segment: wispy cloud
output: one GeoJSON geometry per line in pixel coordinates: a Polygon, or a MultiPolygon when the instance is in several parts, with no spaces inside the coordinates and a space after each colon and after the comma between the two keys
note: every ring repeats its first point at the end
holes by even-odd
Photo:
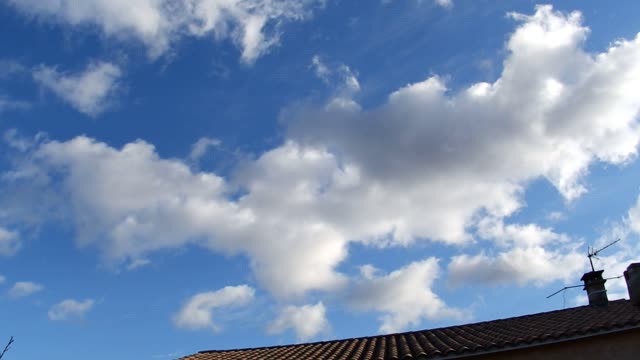
{"type": "Polygon", "coordinates": [[[16,282],[13,286],[8,292],[9,296],[13,298],[19,298],[29,296],[33,294],[43,290],[45,287],[37,283],[25,281],[16,282]]]}
{"type": "Polygon", "coordinates": [[[28,72],[28,68],[21,63],[12,59],[8,59],[0,59],[0,80],[8,79],[17,75],[23,74],[28,72]]]}
{"type": "Polygon", "coordinates": [[[221,145],[221,141],[218,139],[204,137],[199,139],[192,145],[191,150],[189,157],[190,160],[196,162],[205,155],[208,150],[213,147],[217,147],[221,145]]]}
{"type": "Polygon", "coordinates": [[[329,65],[318,55],[313,55],[311,62],[311,66],[316,76],[326,84],[334,88],[337,96],[344,97],[349,97],[354,95],[360,91],[360,84],[356,74],[355,74],[350,67],[342,63],[338,63],[329,65]]]}
{"type": "MultiPolygon", "coordinates": [[[[433,0],[434,3],[439,6],[449,9],[453,7],[453,0],[433,0]]],[[[389,4],[395,0],[381,0],[381,3],[384,4],[389,4]]],[[[421,0],[417,0],[419,1],[421,0]]]]}
{"type": "Polygon", "coordinates": [[[148,265],[152,263],[149,259],[141,258],[136,258],[138,259],[133,259],[126,267],[127,270],[134,270],[148,265]]]}
{"type": "Polygon", "coordinates": [[[22,110],[28,109],[31,107],[31,103],[27,102],[28,101],[13,99],[6,96],[0,95],[0,113],[5,112],[3,111],[22,110]]]}
{"type": "Polygon", "coordinates": [[[180,328],[194,330],[210,329],[214,331],[221,331],[220,325],[216,324],[213,319],[213,312],[217,309],[245,305],[253,300],[255,292],[254,289],[246,285],[228,286],[216,291],[206,292],[197,294],[188,299],[173,319],[175,325],[180,328]]]}
{"type": "Polygon", "coordinates": [[[447,8],[452,8],[454,3],[453,4],[453,0],[435,0],[436,4],[437,4],[442,7],[447,8]]]}
{"type": "Polygon", "coordinates": [[[280,1],[266,0],[227,1],[211,0],[140,0],[136,2],[107,0],[66,0],[43,2],[39,0],[8,0],[17,10],[31,16],[35,15],[46,21],[66,24],[72,27],[86,29],[83,25],[92,24],[110,39],[135,39],[146,46],[151,57],[157,57],[170,51],[174,42],[183,37],[211,37],[218,40],[229,39],[240,49],[242,61],[249,64],[278,44],[282,23],[288,21],[298,21],[308,18],[314,9],[323,6],[325,0],[284,0],[280,1]]]}
{"type": "Polygon", "coordinates": [[[0,256],[12,256],[16,254],[19,250],[21,246],[19,235],[17,231],[13,231],[0,227],[0,256]]]}
{"type": "Polygon", "coordinates": [[[53,321],[69,321],[82,319],[93,307],[95,303],[94,299],[87,299],[83,301],[80,301],[72,299],[66,299],[57,304],[53,305],[48,312],[48,318],[53,321]]]}
{"type": "Polygon", "coordinates": [[[107,62],[97,62],[91,64],[81,72],[75,73],[60,72],[57,68],[42,65],[36,68],[33,72],[33,79],[44,87],[52,92],[80,112],[92,117],[96,117],[115,103],[115,96],[119,87],[119,79],[121,75],[121,71],[118,66],[107,62]]]}

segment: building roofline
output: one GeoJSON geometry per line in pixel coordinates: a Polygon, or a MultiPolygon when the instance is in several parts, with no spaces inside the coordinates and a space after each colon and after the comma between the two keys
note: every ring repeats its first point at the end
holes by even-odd
{"type": "Polygon", "coordinates": [[[504,347],[492,348],[475,351],[471,351],[449,355],[438,355],[428,358],[433,360],[442,359],[448,359],[470,358],[476,356],[483,356],[488,354],[492,354],[533,348],[541,346],[556,344],[590,338],[592,337],[626,332],[636,330],[640,330],[640,323],[638,324],[628,325],[619,328],[588,332],[584,334],[554,338],[546,340],[538,341],[535,340],[526,344],[520,344],[512,346],[508,345],[504,347]]]}
{"type": "MultiPolygon", "coordinates": [[[[264,350],[284,348],[304,346],[312,346],[340,342],[346,342],[355,340],[359,340],[383,338],[390,336],[402,336],[422,333],[425,331],[434,331],[486,324],[498,324],[501,322],[509,322],[515,319],[525,319],[535,317],[551,315],[555,313],[561,313],[573,309],[586,308],[591,306],[585,305],[577,307],[516,316],[505,318],[434,328],[368,336],[356,337],[290,344],[240,348],[208,350],[199,351],[198,354],[224,353],[228,353],[257,350],[264,350]]],[[[618,329],[587,330],[582,333],[578,330],[578,335],[562,336],[564,335],[555,336],[551,333],[535,338],[530,342],[525,344],[517,343],[515,345],[505,344],[493,344],[489,346],[489,350],[481,349],[464,351],[460,354],[454,354],[448,353],[429,358],[437,359],[442,358],[453,359],[465,356],[475,355],[477,350],[477,355],[496,352],[508,351],[548,344],[574,340],[594,336],[635,329],[640,329],[640,323],[624,324],[618,329]]],[[[625,299],[610,301],[613,304],[629,301],[625,299]]],[[[608,307],[602,307],[605,311],[608,307]]],[[[595,311],[601,308],[594,308],[595,311]]]]}

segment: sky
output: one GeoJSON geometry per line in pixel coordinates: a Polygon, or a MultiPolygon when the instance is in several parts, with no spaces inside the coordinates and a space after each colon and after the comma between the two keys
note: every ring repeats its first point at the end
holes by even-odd
{"type": "MultiPolygon", "coordinates": [[[[590,270],[587,251],[621,239],[593,261],[608,279],[618,277],[630,263],[640,261],[640,164],[637,159],[640,140],[640,4],[636,1],[561,1],[550,3],[466,0],[0,0],[0,342],[16,337],[6,359],[172,359],[203,350],[265,346],[383,334],[503,318],[582,305],[588,301],[580,287],[546,298],[558,289],[579,284],[581,275],[590,270]]],[[[607,281],[609,299],[628,298],[624,279],[607,281]]]]}

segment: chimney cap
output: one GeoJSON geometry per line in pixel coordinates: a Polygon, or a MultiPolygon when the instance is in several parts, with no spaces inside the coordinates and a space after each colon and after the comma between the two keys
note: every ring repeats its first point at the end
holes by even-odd
{"type": "Polygon", "coordinates": [[[640,268],[640,263],[632,263],[626,268],[629,269],[633,269],[640,268]]]}
{"type": "Polygon", "coordinates": [[[607,291],[605,287],[606,279],[603,279],[602,274],[605,270],[599,270],[597,271],[592,271],[584,274],[581,280],[584,281],[584,289],[587,293],[590,306],[606,306],[608,303],[607,291]]]}
{"type": "Polygon", "coordinates": [[[588,272],[582,275],[581,281],[585,281],[585,282],[589,281],[602,279],[602,273],[605,271],[603,270],[597,270],[599,271],[594,271],[588,272]]]}
{"type": "Polygon", "coordinates": [[[629,296],[630,303],[634,305],[640,306],[640,263],[631,263],[628,267],[624,274],[627,285],[629,296]]]}

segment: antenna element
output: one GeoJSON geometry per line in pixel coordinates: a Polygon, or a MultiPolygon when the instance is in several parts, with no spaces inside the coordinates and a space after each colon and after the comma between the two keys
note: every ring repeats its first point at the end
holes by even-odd
{"type": "Polygon", "coordinates": [[[621,240],[619,237],[618,239],[607,245],[597,250],[592,249],[591,246],[588,250],[588,256],[592,270],[592,271],[596,271],[593,265],[592,258],[595,257],[597,258],[598,253],[608,248],[621,240]]]}

